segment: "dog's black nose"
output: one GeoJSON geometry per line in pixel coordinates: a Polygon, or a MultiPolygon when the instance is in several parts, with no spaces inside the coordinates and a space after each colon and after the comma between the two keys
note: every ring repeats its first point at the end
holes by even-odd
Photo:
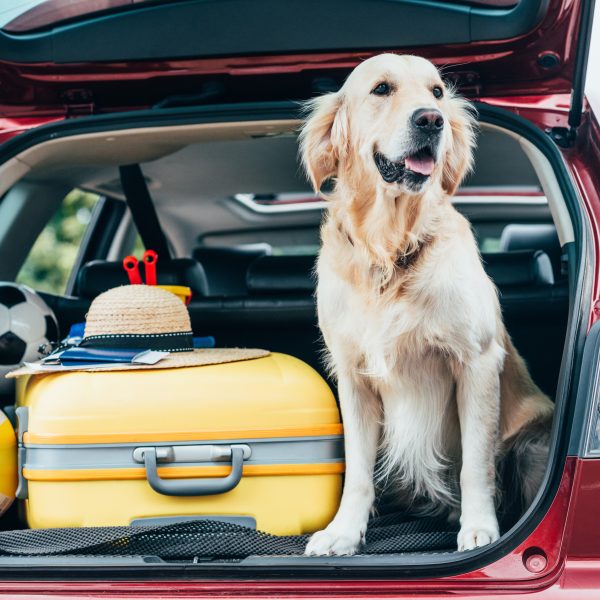
{"type": "Polygon", "coordinates": [[[421,130],[432,132],[440,131],[443,127],[444,121],[442,114],[436,109],[417,109],[412,116],[412,121],[415,126],[421,130]]]}

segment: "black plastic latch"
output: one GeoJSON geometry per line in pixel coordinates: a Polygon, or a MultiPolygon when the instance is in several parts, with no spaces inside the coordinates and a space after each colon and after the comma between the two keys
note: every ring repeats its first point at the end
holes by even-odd
{"type": "Polygon", "coordinates": [[[479,74],[474,71],[449,71],[441,74],[444,80],[459,91],[461,95],[471,98],[476,98],[480,96],[482,92],[482,86],[479,74]]]}
{"type": "Polygon", "coordinates": [[[64,104],[66,117],[69,118],[92,115],[95,111],[95,104],[92,91],[91,90],[85,89],[68,89],[62,95],[62,100],[64,104]]]}
{"type": "Polygon", "coordinates": [[[563,148],[568,148],[572,147],[575,141],[576,137],[576,129],[572,127],[555,127],[546,129],[546,133],[548,133],[554,142],[559,146],[563,148]]]}

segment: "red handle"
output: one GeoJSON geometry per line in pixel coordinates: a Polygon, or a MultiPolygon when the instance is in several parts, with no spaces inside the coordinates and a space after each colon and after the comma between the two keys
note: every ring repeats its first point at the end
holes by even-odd
{"type": "Polygon", "coordinates": [[[153,285],[153,286],[157,284],[156,271],[156,265],[158,258],[158,254],[153,250],[150,249],[145,251],[143,257],[143,261],[145,265],[145,276],[147,285],[153,285]]]}
{"type": "Polygon", "coordinates": [[[133,256],[128,256],[123,259],[123,267],[127,274],[129,279],[130,284],[134,285],[137,284],[142,284],[141,277],[138,268],[138,260],[133,256]]]}

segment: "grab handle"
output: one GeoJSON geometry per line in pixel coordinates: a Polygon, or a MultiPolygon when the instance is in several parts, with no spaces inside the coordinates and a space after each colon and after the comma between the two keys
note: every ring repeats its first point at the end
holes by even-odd
{"type": "Polygon", "coordinates": [[[233,446],[231,450],[231,471],[227,476],[220,478],[190,479],[164,479],[159,476],[157,470],[157,448],[143,448],[143,460],[145,467],[147,480],[152,489],[161,494],[173,496],[198,496],[222,494],[231,490],[237,486],[242,478],[244,455],[244,448],[233,446]]]}

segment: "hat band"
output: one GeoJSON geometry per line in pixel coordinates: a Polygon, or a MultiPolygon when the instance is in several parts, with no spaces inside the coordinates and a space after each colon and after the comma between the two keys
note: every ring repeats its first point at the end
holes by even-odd
{"type": "Polygon", "coordinates": [[[106,334],[89,336],[84,338],[79,345],[81,347],[110,349],[143,349],[170,352],[188,352],[194,350],[193,341],[193,334],[190,330],[189,332],[174,332],[147,334],[106,334]]]}

